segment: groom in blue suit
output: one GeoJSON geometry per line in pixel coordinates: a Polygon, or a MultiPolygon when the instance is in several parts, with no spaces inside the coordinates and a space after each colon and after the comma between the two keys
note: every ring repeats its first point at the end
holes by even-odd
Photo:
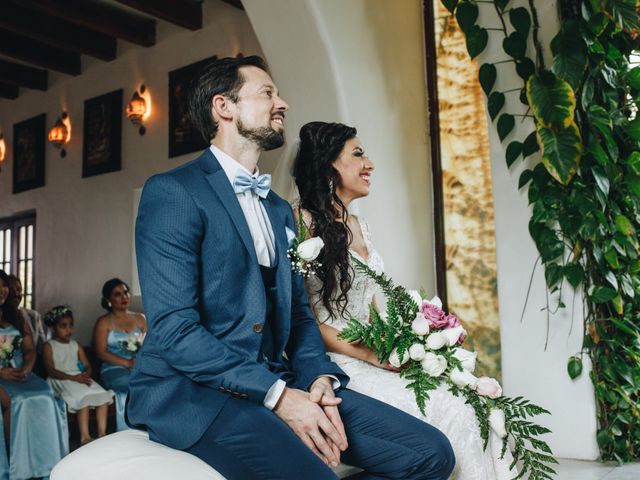
{"type": "Polygon", "coordinates": [[[288,108],[259,57],[213,60],[194,83],[191,105],[193,119],[211,146],[196,160],[149,179],[144,188],[136,226],[137,261],[149,330],[131,376],[127,412],[129,424],[148,429],[151,439],[197,455],[230,480],[273,479],[336,479],[329,465],[336,466],[341,459],[364,470],[360,478],[447,479],[454,466],[454,457],[448,441],[440,431],[391,407],[345,388],[349,379],[327,356],[307,299],[302,278],[293,272],[287,254],[288,232],[296,229],[291,207],[270,190],[270,176],[258,174],[257,163],[260,153],[283,145],[284,117],[288,108]]]}

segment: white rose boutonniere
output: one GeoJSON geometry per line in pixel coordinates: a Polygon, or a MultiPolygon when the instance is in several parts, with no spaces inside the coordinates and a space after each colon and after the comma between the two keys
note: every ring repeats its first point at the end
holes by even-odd
{"type": "Polygon", "coordinates": [[[302,211],[300,209],[298,222],[299,230],[298,234],[295,238],[290,239],[290,229],[286,227],[288,239],[291,242],[287,253],[292,263],[292,269],[306,278],[310,275],[314,275],[317,269],[323,265],[316,260],[324,246],[323,240],[318,237],[314,237],[304,240],[307,236],[308,230],[303,219],[302,211]]]}

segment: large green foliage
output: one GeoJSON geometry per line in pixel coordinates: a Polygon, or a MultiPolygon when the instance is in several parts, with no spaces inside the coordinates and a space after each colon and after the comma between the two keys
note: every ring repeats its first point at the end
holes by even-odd
{"type": "MultiPolygon", "coordinates": [[[[553,56],[550,70],[546,69],[538,36],[537,14],[533,0],[529,0],[529,8],[510,8],[509,0],[478,2],[471,0],[442,0],[452,14],[460,11],[471,57],[480,55],[488,43],[477,33],[485,30],[478,23],[478,8],[495,8],[503,26],[502,46],[505,54],[513,59],[513,68],[526,88],[526,98],[533,120],[532,133],[522,140],[512,139],[505,148],[508,167],[540,150],[540,162],[520,174],[518,188],[526,188],[532,209],[529,230],[544,266],[547,287],[552,292],[561,292],[564,281],[581,291],[586,308],[583,349],[570,358],[566,366],[569,376],[574,379],[582,374],[583,355],[589,355],[593,368],[591,373],[598,404],[598,441],[603,459],[629,461],[640,458],[640,253],[637,234],[640,229],[640,117],[634,118],[640,96],[640,67],[630,69],[630,55],[640,47],[640,0],[560,0],[558,4],[562,27],[549,45],[553,56]],[[531,39],[534,49],[527,48],[531,39]]],[[[480,68],[480,83],[488,97],[490,116],[495,121],[501,142],[512,134],[514,123],[495,87],[498,74],[511,74],[506,63],[497,66],[486,62],[480,68]]]]}

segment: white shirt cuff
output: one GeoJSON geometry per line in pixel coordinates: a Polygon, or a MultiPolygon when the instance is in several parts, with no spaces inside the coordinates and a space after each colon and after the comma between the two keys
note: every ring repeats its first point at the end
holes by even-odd
{"type": "Polygon", "coordinates": [[[316,378],[312,384],[317,380],[320,378],[325,377],[330,378],[332,381],[332,388],[334,391],[338,389],[341,385],[341,384],[338,378],[332,375],[321,375],[316,378]]]}
{"type": "Polygon", "coordinates": [[[263,401],[263,405],[270,410],[273,410],[281,396],[286,386],[286,382],[279,378],[270,388],[267,393],[263,401]]]}

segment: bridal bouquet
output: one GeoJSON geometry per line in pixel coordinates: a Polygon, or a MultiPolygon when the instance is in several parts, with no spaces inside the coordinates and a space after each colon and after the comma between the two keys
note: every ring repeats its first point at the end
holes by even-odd
{"type": "Polygon", "coordinates": [[[139,351],[144,341],[145,333],[134,333],[125,340],[120,342],[123,349],[128,352],[135,354],[139,351]]]}
{"type": "Polygon", "coordinates": [[[11,360],[13,359],[15,352],[21,349],[22,347],[23,340],[21,336],[4,335],[0,335],[0,364],[11,364],[11,360]]]}
{"type": "Polygon", "coordinates": [[[379,285],[387,298],[386,312],[379,313],[371,306],[370,324],[362,324],[354,318],[340,334],[340,338],[352,342],[362,342],[375,352],[381,362],[387,361],[394,366],[401,369],[399,374],[411,382],[406,387],[413,390],[418,406],[423,414],[430,391],[446,384],[453,395],[463,395],[475,412],[486,449],[491,429],[502,441],[502,457],[508,446],[508,439],[512,439],[514,446],[512,468],[520,459],[523,470],[514,478],[523,478],[527,472],[530,480],[551,479],[555,471],[548,464],[557,463],[547,443],[536,437],[551,431],[529,420],[530,417],[550,412],[520,397],[513,398],[502,396],[502,390],[497,380],[487,377],[476,377],[474,373],[477,354],[460,347],[467,333],[456,317],[443,311],[441,301],[436,297],[426,301],[420,293],[397,286],[383,274],[379,274],[357,259],[353,258],[356,268],[362,271],[379,285]]]}

